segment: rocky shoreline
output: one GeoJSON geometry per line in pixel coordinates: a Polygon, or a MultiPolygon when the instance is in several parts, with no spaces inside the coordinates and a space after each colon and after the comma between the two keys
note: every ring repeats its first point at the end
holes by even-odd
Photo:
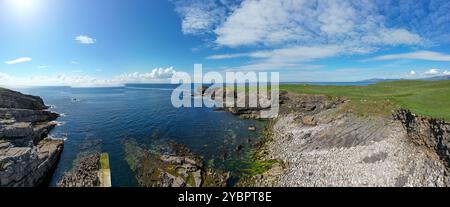
{"type": "Polygon", "coordinates": [[[269,186],[303,187],[351,186],[437,186],[441,187],[450,185],[449,166],[450,124],[443,121],[414,115],[406,110],[393,111],[393,118],[371,116],[367,117],[356,116],[351,110],[343,106],[349,101],[337,98],[332,99],[324,96],[295,94],[285,94],[280,116],[274,120],[270,128],[270,134],[256,151],[254,159],[263,160],[277,160],[276,164],[264,173],[243,179],[239,185],[264,187],[269,186]]]}
{"type": "Polygon", "coordinates": [[[30,187],[42,185],[52,172],[58,161],[63,148],[64,140],[52,138],[48,136],[50,132],[57,124],[55,121],[59,115],[47,110],[48,108],[40,97],[26,95],[6,89],[0,88],[0,187],[30,187]]]}
{"type": "Polygon", "coordinates": [[[91,153],[82,155],[76,161],[73,171],[66,172],[57,184],[57,187],[96,187],[100,186],[100,179],[98,175],[100,169],[99,165],[100,161],[100,153],[91,153]]]}
{"type": "Polygon", "coordinates": [[[157,149],[149,149],[139,144],[135,140],[129,139],[124,141],[124,148],[126,155],[126,159],[130,167],[135,173],[136,179],[141,187],[225,187],[230,176],[227,172],[220,172],[204,165],[204,161],[192,152],[184,145],[173,142],[169,142],[156,146],[157,149]]]}

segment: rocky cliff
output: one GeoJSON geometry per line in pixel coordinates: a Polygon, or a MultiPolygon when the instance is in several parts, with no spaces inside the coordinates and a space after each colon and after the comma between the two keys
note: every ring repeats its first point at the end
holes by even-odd
{"type": "Polygon", "coordinates": [[[419,146],[423,146],[436,153],[444,163],[448,167],[450,167],[450,124],[442,120],[436,119],[431,117],[419,116],[412,113],[408,110],[403,109],[397,111],[394,115],[395,119],[400,121],[404,127],[410,140],[419,146]]]}
{"type": "Polygon", "coordinates": [[[54,121],[58,116],[58,114],[48,111],[48,108],[40,97],[25,95],[18,92],[0,88],[0,186],[5,187],[28,187],[41,185],[49,175],[56,164],[63,147],[63,140],[49,138],[47,134],[57,125],[54,121]]]}
{"type": "Polygon", "coordinates": [[[408,111],[402,110],[395,113],[396,119],[376,116],[364,117],[356,115],[346,106],[347,101],[339,99],[331,99],[324,96],[314,95],[286,94],[285,103],[281,105],[281,115],[274,121],[271,127],[271,135],[258,151],[257,158],[265,160],[277,160],[278,164],[274,165],[265,173],[243,180],[240,185],[249,186],[449,186],[450,180],[448,172],[449,146],[449,124],[438,120],[413,115],[408,111]]]}

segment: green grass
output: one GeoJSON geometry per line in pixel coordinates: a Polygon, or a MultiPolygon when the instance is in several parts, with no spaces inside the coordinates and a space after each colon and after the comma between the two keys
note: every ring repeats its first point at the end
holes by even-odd
{"type": "Polygon", "coordinates": [[[331,97],[345,97],[351,100],[347,107],[353,111],[361,115],[372,115],[374,114],[389,115],[392,110],[399,108],[406,108],[417,114],[430,116],[447,120],[450,120],[450,80],[440,81],[423,81],[403,80],[405,81],[385,82],[367,86],[333,86],[303,85],[299,84],[293,85],[288,84],[280,86],[280,90],[304,94],[322,94],[331,97]]]}

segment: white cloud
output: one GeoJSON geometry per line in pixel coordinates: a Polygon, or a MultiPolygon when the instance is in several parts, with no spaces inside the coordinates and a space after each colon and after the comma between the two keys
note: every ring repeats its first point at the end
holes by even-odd
{"type": "Polygon", "coordinates": [[[292,62],[297,62],[310,61],[322,58],[330,57],[342,52],[344,48],[334,45],[322,45],[318,46],[300,46],[290,47],[279,49],[269,50],[265,50],[248,53],[225,54],[208,56],[207,59],[228,59],[242,57],[261,58],[269,60],[273,62],[275,61],[292,62]]]}
{"type": "Polygon", "coordinates": [[[48,65],[42,65],[37,67],[40,69],[46,69],[52,67],[48,65]]]}
{"type": "Polygon", "coordinates": [[[422,42],[420,35],[414,33],[404,28],[390,28],[385,25],[385,20],[382,15],[378,13],[375,3],[371,1],[355,1],[347,0],[343,1],[329,0],[325,1],[319,0],[308,1],[304,0],[281,0],[277,1],[269,0],[244,0],[242,4],[229,15],[223,24],[217,25],[214,31],[217,36],[216,43],[223,46],[236,47],[250,45],[261,45],[270,46],[284,44],[349,44],[355,44],[360,47],[365,46],[398,45],[416,45],[422,42]]]}
{"type": "Polygon", "coordinates": [[[136,72],[127,74],[123,74],[119,76],[112,80],[114,80],[120,82],[144,82],[156,80],[160,80],[169,79],[178,72],[172,67],[168,67],[170,68],[156,68],[151,71],[152,72],[146,73],[140,73],[136,72]]]}
{"type": "Polygon", "coordinates": [[[80,63],[76,61],[70,61],[71,64],[75,65],[79,65],[80,63]]]}
{"type": "Polygon", "coordinates": [[[443,72],[443,75],[450,75],[450,71],[447,71],[447,70],[443,72]]]}
{"type": "Polygon", "coordinates": [[[207,59],[224,59],[242,57],[248,57],[257,59],[257,62],[236,67],[231,69],[226,69],[229,71],[234,71],[241,70],[248,71],[255,70],[253,71],[288,69],[295,68],[301,70],[308,70],[321,68],[323,66],[312,65],[302,63],[334,56],[344,52],[351,52],[351,49],[347,50],[342,47],[334,45],[323,45],[321,46],[298,46],[279,49],[258,51],[249,53],[215,55],[207,57],[207,59]]]}
{"type": "Polygon", "coordinates": [[[307,64],[287,63],[267,62],[260,62],[262,63],[257,63],[244,65],[236,67],[228,68],[225,69],[226,72],[239,71],[261,71],[280,70],[294,69],[301,70],[314,70],[318,69],[323,68],[323,65],[313,65],[307,64]]]}
{"type": "Polygon", "coordinates": [[[436,52],[428,51],[419,51],[415,52],[409,53],[396,54],[386,55],[375,57],[368,60],[386,60],[405,59],[427,60],[429,61],[450,61],[450,55],[436,52]]]}
{"type": "Polygon", "coordinates": [[[426,75],[436,75],[440,74],[439,69],[431,69],[425,72],[423,73],[426,75]]]}
{"type": "Polygon", "coordinates": [[[28,62],[32,61],[32,58],[26,57],[20,57],[22,58],[18,58],[13,60],[5,61],[5,64],[11,65],[15,64],[28,62]]]}
{"type": "Polygon", "coordinates": [[[167,68],[156,68],[147,73],[139,73],[137,72],[128,74],[124,74],[108,79],[99,78],[79,73],[58,73],[54,75],[25,76],[16,77],[1,73],[0,74],[0,80],[2,85],[11,86],[66,86],[87,87],[94,86],[92,87],[107,86],[120,86],[129,83],[153,83],[157,82],[166,83],[170,81],[170,77],[179,73],[172,67],[167,68]]]}
{"type": "Polygon", "coordinates": [[[305,61],[311,61],[343,55],[366,54],[379,50],[395,46],[405,45],[410,46],[422,46],[429,40],[406,24],[389,24],[390,19],[386,19],[382,11],[385,6],[376,1],[330,0],[243,0],[239,2],[223,0],[212,1],[200,0],[190,0],[186,1],[175,1],[176,11],[181,15],[184,34],[209,34],[205,39],[210,46],[219,48],[226,47],[237,49],[235,53],[209,55],[207,59],[215,60],[246,57],[255,59],[252,63],[243,65],[243,68],[256,68],[286,65],[286,66],[303,65],[305,61]],[[243,52],[238,50],[243,48],[247,51],[252,48],[256,50],[252,52],[243,52]]]}
{"type": "Polygon", "coordinates": [[[4,73],[0,73],[0,81],[3,82],[7,82],[10,78],[10,76],[4,73]]]}
{"type": "Polygon", "coordinates": [[[238,5],[232,0],[222,0],[218,1],[212,0],[172,0],[176,7],[176,12],[181,16],[182,20],[182,30],[184,34],[200,34],[211,33],[215,26],[219,25],[225,20],[228,12],[238,5]]]}
{"type": "MultiPolygon", "coordinates": [[[[333,0],[221,0],[171,0],[175,3],[176,11],[180,14],[184,33],[201,35],[206,42],[207,46],[221,49],[226,47],[235,49],[236,52],[212,55],[206,58],[214,60],[247,57],[252,60],[237,68],[253,68],[257,69],[270,68],[293,68],[304,65],[304,61],[312,61],[330,57],[359,54],[367,54],[381,50],[385,51],[397,46],[408,46],[415,49],[427,46],[439,45],[446,41],[450,42],[448,35],[450,28],[450,1],[444,0],[433,0],[414,3],[409,1],[333,0]],[[312,51],[305,50],[313,47],[312,51]]],[[[411,53],[387,55],[376,57],[370,60],[417,59],[417,60],[450,61],[450,55],[428,51],[419,51],[411,53]]]]}
{"type": "Polygon", "coordinates": [[[75,40],[79,42],[81,44],[92,44],[96,43],[96,39],[90,37],[86,35],[80,35],[76,37],[75,36],[75,40]]]}
{"type": "Polygon", "coordinates": [[[206,59],[216,60],[227,59],[237,58],[242,57],[247,57],[251,55],[247,53],[237,53],[235,54],[226,54],[212,55],[207,57],[206,59]]]}
{"type": "Polygon", "coordinates": [[[412,70],[408,73],[411,75],[416,75],[416,72],[413,70],[412,70]]]}
{"type": "Polygon", "coordinates": [[[419,45],[424,40],[418,35],[410,32],[404,29],[388,29],[384,28],[378,32],[374,34],[373,34],[363,37],[363,42],[366,42],[374,44],[397,45],[419,45]]]}

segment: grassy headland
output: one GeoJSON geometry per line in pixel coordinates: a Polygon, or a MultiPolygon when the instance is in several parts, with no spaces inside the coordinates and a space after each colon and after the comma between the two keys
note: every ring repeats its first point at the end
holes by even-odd
{"type": "Polygon", "coordinates": [[[450,80],[440,81],[425,81],[403,80],[402,81],[384,82],[366,86],[325,86],[317,85],[291,84],[281,85],[279,90],[285,90],[289,92],[308,94],[322,94],[331,97],[344,97],[352,101],[346,107],[359,115],[377,115],[390,116],[392,110],[399,108],[406,108],[417,114],[450,120],[450,80]]]}

